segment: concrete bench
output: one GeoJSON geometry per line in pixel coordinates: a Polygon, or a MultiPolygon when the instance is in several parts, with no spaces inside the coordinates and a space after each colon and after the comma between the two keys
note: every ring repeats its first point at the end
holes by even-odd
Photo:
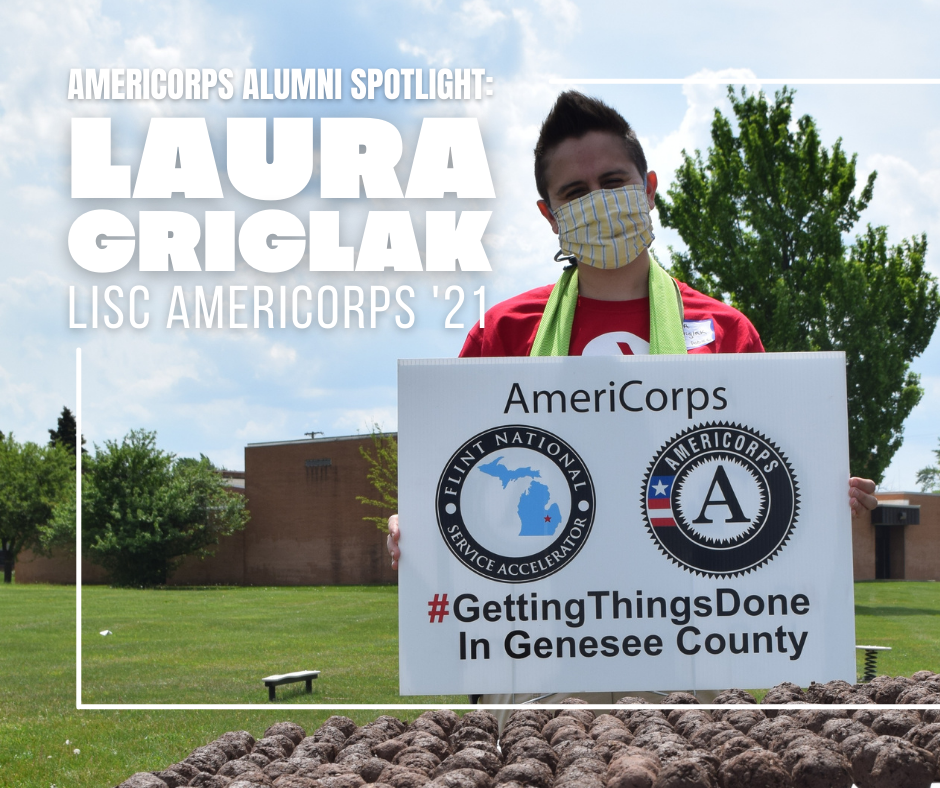
{"type": "Polygon", "coordinates": [[[307,693],[312,693],[312,680],[317,679],[320,673],[318,670],[306,670],[292,673],[268,676],[261,680],[268,689],[270,702],[276,700],[276,686],[304,681],[307,684],[305,689],[307,693]]]}

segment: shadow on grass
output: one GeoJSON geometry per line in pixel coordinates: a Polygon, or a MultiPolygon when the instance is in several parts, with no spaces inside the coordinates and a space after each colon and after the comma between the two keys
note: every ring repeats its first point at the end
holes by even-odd
{"type": "Polygon", "coordinates": [[[228,585],[216,585],[212,586],[157,586],[139,589],[145,591],[229,591],[238,590],[243,587],[228,585]]]}
{"type": "Polygon", "coordinates": [[[276,696],[273,701],[269,701],[267,695],[268,691],[266,687],[262,687],[263,701],[258,701],[253,698],[245,701],[252,704],[257,703],[261,706],[268,703],[275,703],[299,701],[314,704],[323,704],[324,702],[317,690],[315,681],[312,693],[307,693],[302,683],[298,688],[291,685],[284,685],[277,687],[276,696]]]}
{"type": "Polygon", "coordinates": [[[882,606],[872,607],[860,605],[855,605],[855,615],[885,616],[883,617],[912,616],[924,615],[931,616],[940,616],[940,609],[903,607],[897,606],[882,606]]]}

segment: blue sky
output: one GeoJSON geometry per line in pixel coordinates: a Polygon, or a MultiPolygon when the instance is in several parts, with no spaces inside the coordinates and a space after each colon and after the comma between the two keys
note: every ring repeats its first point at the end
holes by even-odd
{"type": "MultiPolygon", "coordinates": [[[[940,2],[912,2],[886,13],[884,4],[796,2],[783,6],[742,2],[593,3],[551,2],[272,3],[150,2],[9,2],[4,3],[0,53],[0,337],[0,428],[24,439],[43,441],[64,404],[74,408],[74,348],[83,348],[84,433],[91,443],[120,437],[135,426],[157,430],[161,446],[185,456],[204,453],[227,468],[243,468],[242,449],[247,442],[298,439],[312,429],[339,436],[367,430],[372,421],[396,428],[396,358],[454,356],[466,331],[442,327],[451,305],[432,297],[432,286],[461,285],[469,298],[456,318],[468,328],[476,318],[473,291],[484,285],[488,304],[554,279],[556,240],[536,210],[530,158],[539,123],[560,89],[556,78],[681,78],[712,75],[753,78],[938,78],[934,33],[940,26],[940,2]],[[71,222],[93,206],[123,211],[136,224],[139,209],[235,211],[238,223],[267,206],[237,195],[222,172],[222,201],[82,201],[69,198],[70,117],[112,117],[114,164],[138,165],[149,120],[161,116],[205,116],[221,169],[226,116],[367,116],[393,122],[405,141],[399,179],[405,183],[422,117],[455,115],[478,117],[497,194],[496,200],[460,200],[457,209],[493,210],[484,240],[491,273],[310,274],[304,263],[286,274],[260,274],[240,262],[234,274],[142,274],[134,261],[117,274],[89,274],[72,262],[66,242],[71,222]],[[122,67],[147,68],[311,68],[341,68],[346,82],[352,68],[485,68],[495,95],[479,102],[351,101],[291,103],[241,101],[127,103],[66,101],[69,68],[122,67]],[[298,285],[413,286],[416,327],[398,330],[387,314],[377,329],[189,330],[164,328],[170,292],[175,285],[298,285]],[[146,330],[68,329],[68,287],[87,300],[92,285],[149,286],[151,323],[146,330]]],[[[940,237],[940,86],[798,86],[795,110],[815,116],[827,146],[841,136],[845,150],[858,153],[859,181],[876,168],[875,198],[861,221],[888,225],[891,242],[925,231],[931,243],[940,237]]],[[[644,86],[586,87],[621,110],[639,132],[652,167],[666,190],[684,149],[705,149],[714,108],[728,109],[723,86],[644,86]]],[[[885,489],[914,489],[916,470],[931,462],[940,432],[940,339],[913,366],[922,375],[925,397],[907,423],[905,444],[885,476],[885,489]]],[[[384,200],[320,201],[316,170],[308,189],[278,207],[302,215],[308,210],[341,210],[343,245],[358,244],[367,210],[403,209],[384,200]]],[[[423,210],[456,207],[410,201],[419,243],[423,241],[423,210]]],[[[680,239],[659,229],[654,247],[663,260],[680,239]]],[[[940,275],[940,259],[933,245],[928,260],[931,272],[940,275]]]]}

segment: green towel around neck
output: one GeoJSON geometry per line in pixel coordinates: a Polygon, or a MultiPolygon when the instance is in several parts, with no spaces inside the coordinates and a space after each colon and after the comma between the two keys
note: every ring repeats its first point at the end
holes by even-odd
{"type": "MultiPolygon", "coordinates": [[[[650,323],[650,354],[686,354],[681,297],[676,281],[655,260],[651,258],[649,279],[650,323]]],[[[529,356],[568,356],[571,333],[578,296],[578,275],[576,265],[565,269],[552,291],[542,316],[529,356]]]]}

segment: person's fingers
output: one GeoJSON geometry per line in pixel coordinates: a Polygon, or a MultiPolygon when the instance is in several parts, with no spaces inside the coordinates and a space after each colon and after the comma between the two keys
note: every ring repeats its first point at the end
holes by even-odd
{"type": "Polygon", "coordinates": [[[387,540],[387,548],[391,558],[391,565],[393,569],[397,569],[400,556],[400,550],[398,543],[400,536],[400,531],[398,523],[398,515],[394,514],[389,519],[388,526],[389,532],[387,540]]]}
{"type": "Polygon", "coordinates": [[[857,477],[853,477],[849,480],[850,490],[849,488],[850,504],[853,516],[856,517],[864,512],[873,510],[878,504],[877,498],[873,495],[876,486],[874,481],[857,477]]]}
{"type": "Polygon", "coordinates": [[[851,487],[858,489],[868,494],[875,493],[876,485],[873,480],[856,477],[851,477],[849,481],[851,487]]]}

